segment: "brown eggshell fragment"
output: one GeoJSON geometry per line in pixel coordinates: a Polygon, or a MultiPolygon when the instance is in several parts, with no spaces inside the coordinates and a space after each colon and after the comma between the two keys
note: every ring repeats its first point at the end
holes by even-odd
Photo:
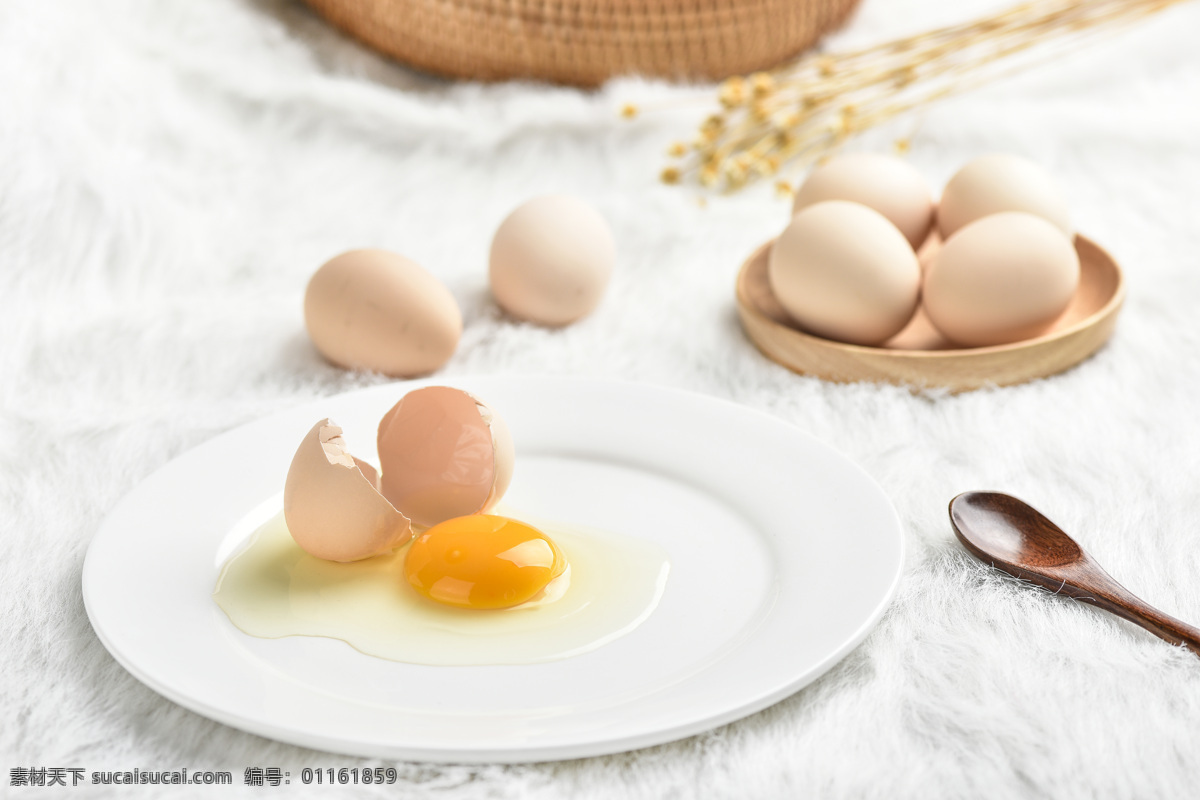
{"type": "Polygon", "coordinates": [[[490,407],[480,401],[476,401],[480,403],[480,412],[491,428],[494,448],[494,472],[492,489],[483,509],[490,509],[496,505],[506,492],[511,482],[515,460],[514,444],[508,427],[503,418],[494,413],[490,407]]]}
{"type": "Polygon", "coordinates": [[[412,537],[410,521],[393,507],[377,490],[378,474],[374,468],[347,452],[341,428],[327,418],[316,424],[302,440],[289,468],[284,491],[284,513],[287,526],[297,544],[309,554],[322,559],[341,562],[354,561],[383,553],[407,542],[412,537]]]}
{"type": "Polygon", "coordinates": [[[325,263],[310,279],[304,299],[305,325],[315,346],[331,362],[347,368],[365,369],[399,377],[427,374],[441,367],[455,352],[462,330],[462,318],[456,300],[446,287],[412,260],[384,250],[366,249],[346,252],[325,263]]]}
{"type": "Polygon", "coordinates": [[[451,518],[487,511],[501,498],[511,479],[514,458],[511,438],[502,420],[483,402],[461,390],[443,386],[431,386],[409,392],[382,419],[378,432],[378,448],[382,470],[381,489],[383,496],[417,525],[429,527],[451,518]]]}

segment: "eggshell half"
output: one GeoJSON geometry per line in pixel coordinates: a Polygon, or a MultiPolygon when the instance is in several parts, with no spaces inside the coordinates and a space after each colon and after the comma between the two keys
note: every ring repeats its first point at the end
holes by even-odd
{"type": "Polygon", "coordinates": [[[930,322],[950,340],[966,347],[999,345],[1031,338],[1045,331],[1065,310],[1079,286],[1080,262],[1072,242],[1056,226],[1038,216],[1019,212],[1007,212],[984,217],[962,228],[947,240],[932,262],[925,277],[923,303],[930,322]]]}
{"type": "Polygon", "coordinates": [[[439,281],[410,259],[384,250],[368,249],[345,252],[325,263],[310,279],[304,299],[305,325],[314,344],[327,359],[342,367],[375,371],[394,376],[407,377],[426,374],[439,368],[453,355],[462,331],[462,316],[454,297],[439,281]]]}
{"type": "Polygon", "coordinates": [[[794,199],[793,214],[820,201],[842,200],[860,203],[882,214],[900,230],[915,250],[926,239],[934,220],[934,203],[931,190],[920,172],[909,163],[893,156],[875,153],[858,153],[839,156],[813,170],[798,190],[794,199]]]}
{"type": "Polygon", "coordinates": [[[411,522],[387,501],[377,490],[378,475],[374,468],[348,454],[341,428],[328,419],[324,419],[316,424],[302,440],[291,463],[284,487],[284,512],[286,524],[293,538],[301,548],[317,558],[341,562],[355,561],[385,552],[407,542],[411,537],[411,522]]]}
{"type": "Polygon", "coordinates": [[[446,386],[431,386],[409,392],[382,418],[378,432],[378,448],[382,472],[380,485],[383,496],[417,525],[430,527],[448,519],[487,511],[499,501],[511,481],[514,461],[513,444],[506,425],[486,404],[464,391],[446,386]]]}
{"type": "Polygon", "coordinates": [[[945,240],[968,224],[991,214],[1012,211],[1024,212],[1041,217],[1058,227],[1064,234],[1071,235],[1069,210],[1062,192],[1048,173],[1035,163],[1011,154],[990,154],[975,159],[960,169],[947,183],[938,207],[937,222],[941,236],[945,240]]]}
{"type": "Polygon", "coordinates": [[[789,315],[803,328],[825,338],[860,345],[879,345],[903,328],[912,317],[918,303],[921,274],[916,255],[902,233],[881,214],[860,204],[846,201],[824,201],[798,211],[772,248],[768,264],[768,279],[773,292],[789,315]]]}
{"type": "Polygon", "coordinates": [[[503,496],[511,483],[515,461],[515,450],[510,431],[505,421],[488,406],[476,398],[480,413],[491,429],[494,449],[494,469],[492,489],[483,507],[489,509],[495,506],[503,496]]]}
{"type": "Polygon", "coordinates": [[[582,199],[568,195],[547,195],[532,199],[514,210],[501,224],[494,236],[490,251],[489,276],[492,292],[499,305],[515,317],[548,326],[564,326],[590,313],[599,303],[612,273],[615,259],[615,245],[608,225],[604,218],[582,199]]]}

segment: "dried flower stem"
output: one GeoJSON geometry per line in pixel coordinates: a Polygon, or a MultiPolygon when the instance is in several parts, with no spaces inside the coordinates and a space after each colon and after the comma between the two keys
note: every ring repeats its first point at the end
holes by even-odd
{"type": "MultiPolygon", "coordinates": [[[[1021,4],[990,17],[938,29],[856,51],[837,54],[815,53],[775,70],[730,78],[719,85],[718,108],[704,120],[692,142],[676,142],[667,150],[673,161],[660,176],[667,184],[694,180],[710,188],[731,192],[756,179],[777,176],[785,168],[800,170],[837,149],[850,137],[904,113],[1039,62],[1061,57],[1065,45],[1082,44],[1103,33],[1110,33],[1185,0],[1038,0],[1021,4]],[[1041,58],[1018,58],[1036,49],[1041,58]]],[[[791,187],[781,181],[776,184],[781,192],[791,187]]],[[[641,112],[628,105],[625,116],[641,112]]]]}

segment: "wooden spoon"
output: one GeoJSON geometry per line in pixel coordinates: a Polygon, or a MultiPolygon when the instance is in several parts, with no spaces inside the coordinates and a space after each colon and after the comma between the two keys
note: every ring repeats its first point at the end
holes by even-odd
{"type": "Polygon", "coordinates": [[[980,560],[1021,579],[1032,582],[1053,592],[1088,602],[1127,620],[1174,644],[1182,644],[1200,656],[1200,630],[1160,612],[1135,596],[1110,577],[1074,540],[1041,513],[1015,497],[995,492],[966,492],[954,498],[949,505],[950,519],[956,535],[967,550],[980,560]]]}

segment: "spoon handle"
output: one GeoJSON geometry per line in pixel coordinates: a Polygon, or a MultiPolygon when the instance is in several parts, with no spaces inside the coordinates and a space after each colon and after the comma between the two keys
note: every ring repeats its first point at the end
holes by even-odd
{"type": "Polygon", "coordinates": [[[1200,629],[1172,617],[1151,606],[1130,592],[1095,564],[1088,562],[1086,566],[1087,581],[1073,580],[1076,585],[1066,582],[1061,590],[1079,600],[1093,603],[1103,609],[1135,624],[1171,643],[1184,645],[1195,654],[1200,655],[1200,629]]]}

